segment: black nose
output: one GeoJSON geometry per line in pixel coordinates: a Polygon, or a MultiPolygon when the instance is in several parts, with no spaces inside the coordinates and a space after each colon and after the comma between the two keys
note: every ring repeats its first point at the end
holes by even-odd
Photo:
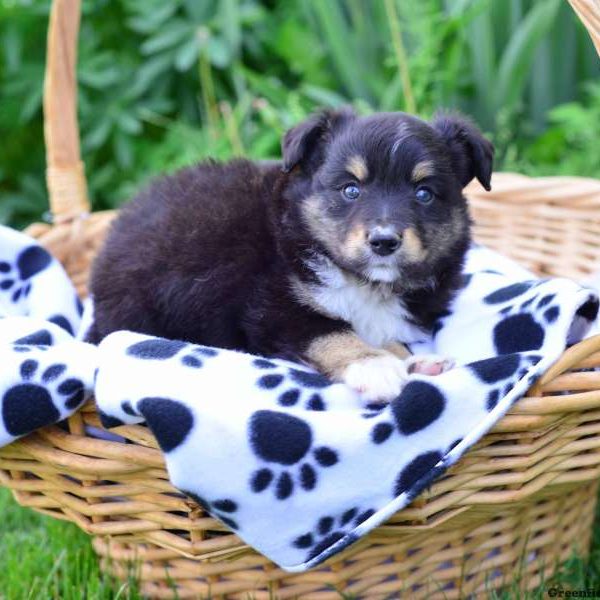
{"type": "Polygon", "coordinates": [[[387,256],[392,254],[400,247],[401,241],[400,236],[394,233],[376,231],[369,234],[368,241],[374,253],[381,256],[387,256]]]}

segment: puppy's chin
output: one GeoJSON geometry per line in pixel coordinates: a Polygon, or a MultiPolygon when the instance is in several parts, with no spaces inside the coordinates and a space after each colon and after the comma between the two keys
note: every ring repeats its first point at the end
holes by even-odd
{"type": "Polygon", "coordinates": [[[365,252],[359,259],[350,260],[342,258],[336,261],[339,266],[361,280],[376,284],[387,284],[392,285],[399,280],[402,274],[401,267],[397,256],[381,257],[376,257],[365,252]]]}
{"type": "Polygon", "coordinates": [[[423,263],[410,262],[401,260],[396,257],[386,259],[372,260],[363,267],[361,271],[362,278],[374,284],[389,286],[397,292],[409,292],[419,290],[435,288],[435,278],[430,268],[423,263]]]}
{"type": "Polygon", "coordinates": [[[397,265],[393,263],[382,263],[369,265],[364,269],[364,276],[370,281],[376,283],[394,283],[400,276],[400,272],[397,265]]]}

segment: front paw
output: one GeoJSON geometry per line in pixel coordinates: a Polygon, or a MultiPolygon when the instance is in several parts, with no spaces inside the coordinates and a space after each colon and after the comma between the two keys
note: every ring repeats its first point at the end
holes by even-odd
{"type": "Polygon", "coordinates": [[[408,376],[407,368],[404,361],[390,354],[382,354],[358,360],[349,364],[342,373],[341,381],[359,392],[366,402],[389,402],[398,396],[405,384],[408,376]]]}
{"type": "Polygon", "coordinates": [[[405,360],[405,364],[409,374],[418,374],[436,376],[434,375],[439,375],[451,369],[455,366],[455,362],[453,359],[433,354],[427,354],[423,355],[414,355],[405,360]]]}

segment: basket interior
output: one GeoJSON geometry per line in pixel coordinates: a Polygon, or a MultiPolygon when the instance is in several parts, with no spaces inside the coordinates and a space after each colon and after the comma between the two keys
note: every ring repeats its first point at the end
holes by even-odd
{"type": "MultiPolygon", "coordinates": [[[[138,425],[115,428],[120,440],[91,439],[88,428],[101,426],[93,402],[69,419],[66,429],[52,426],[0,451],[0,482],[13,490],[20,503],[77,524],[96,538],[95,548],[105,559],[104,568],[124,577],[133,555],[142,561],[143,589],[152,596],[190,598],[218,592],[227,597],[274,597],[338,598],[340,593],[373,589],[392,594],[409,588],[412,597],[453,597],[503,586],[527,555],[525,589],[536,585],[570,554],[577,541],[585,554],[594,510],[600,461],[600,413],[597,402],[560,410],[550,409],[553,402],[563,402],[566,394],[600,394],[600,374],[568,371],[535,393],[545,396],[549,412],[530,409],[539,398],[525,398],[451,470],[420,497],[356,545],[309,573],[290,575],[276,568],[171,486],[156,442],[146,427],[138,425]],[[178,582],[175,596],[169,586],[174,577],[178,582]]],[[[559,202],[542,192],[521,202],[522,189],[547,185],[520,176],[496,175],[496,191],[489,195],[475,188],[468,191],[475,222],[475,239],[510,256],[541,275],[587,276],[600,264],[600,220],[590,205],[600,198],[598,189],[578,204],[579,191],[565,183],[559,202]]],[[[109,212],[57,226],[37,225],[28,230],[64,263],[83,297],[91,265],[115,213],[109,212]]],[[[590,351],[575,369],[600,366],[600,353],[590,351]]]]}

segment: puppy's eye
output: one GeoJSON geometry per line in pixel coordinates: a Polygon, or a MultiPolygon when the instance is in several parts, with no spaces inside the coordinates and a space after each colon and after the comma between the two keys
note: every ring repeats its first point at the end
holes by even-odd
{"type": "Polygon", "coordinates": [[[416,189],[415,196],[418,202],[426,205],[431,203],[433,199],[434,195],[431,189],[427,187],[421,186],[416,189]]]}
{"type": "Polygon", "coordinates": [[[347,184],[342,190],[343,196],[349,200],[355,200],[360,194],[360,190],[358,186],[354,184],[347,184]]]}

